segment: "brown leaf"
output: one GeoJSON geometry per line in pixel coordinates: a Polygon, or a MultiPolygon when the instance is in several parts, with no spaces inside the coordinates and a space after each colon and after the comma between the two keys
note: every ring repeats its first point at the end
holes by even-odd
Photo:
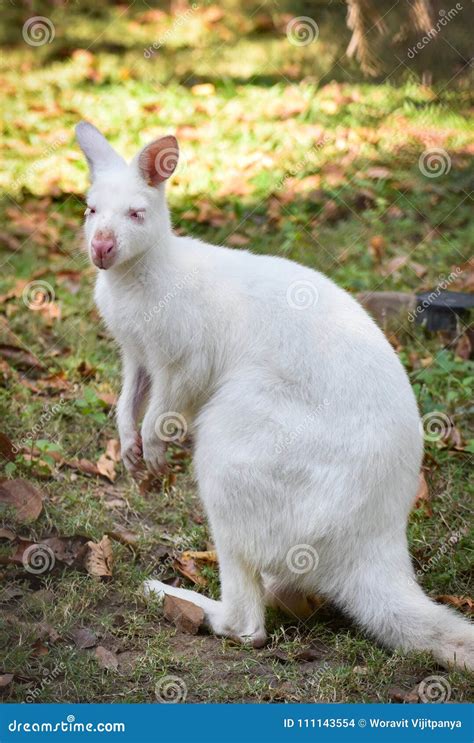
{"type": "Polygon", "coordinates": [[[109,670],[117,670],[118,666],[118,659],[115,653],[108,650],[102,646],[98,646],[95,650],[95,656],[100,667],[109,670]]]}
{"type": "Polygon", "coordinates": [[[5,688],[11,683],[14,677],[14,674],[8,673],[4,674],[0,674],[0,689],[5,688]]]}
{"type": "Polygon", "coordinates": [[[250,240],[249,238],[241,234],[237,233],[233,233],[227,240],[227,243],[232,246],[238,247],[243,246],[249,244],[250,240]]]}
{"type": "Polygon", "coordinates": [[[89,475],[100,475],[97,465],[89,460],[82,458],[84,459],[77,460],[65,461],[64,464],[69,467],[73,469],[89,475]]]}
{"type": "Polygon", "coordinates": [[[135,533],[125,528],[120,527],[116,527],[113,531],[108,532],[108,536],[118,542],[126,546],[130,546],[134,547],[138,544],[139,536],[135,533]]]}
{"type": "Polygon", "coordinates": [[[370,238],[369,249],[371,254],[376,262],[380,263],[384,253],[386,245],[384,237],[381,235],[375,235],[370,238]]]}
{"type": "Polygon", "coordinates": [[[111,439],[107,441],[106,450],[106,454],[111,460],[115,462],[119,462],[121,458],[120,455],[120,442],[116,439],[111,439]]]}
{"type": "Polygon", "coordinates": [[[442,595],[434,597],[437,602],[450,605],[468,614],[474,614],[474,599],[470,597],[466,596],[442,595]]]}
{"type": "Polygon", "coordinates": [[[26,370],[34,369],[39,370],[45,369],[43,365],[38,358],[28,351],[17,346],[9,344],[2,344],[0,346],[0,356],[4,358],[19,369],[26,370]]]}
{"type": "Polygon", "coordinates": [[[95,633],[89,628],[85,627],[74,629],[71,633],[70,633],[76,647],[80,649],[85,649],[93,647],[97,645],[97,637],[95,633]]]}
{"type": "Polygon", "coordinates": [[[468,334],[466,332],[460,336],[456,345],[455,351],[455,355],[464,360],[468,360],[472,357],[473,351],[471,340],[468,334]]]}
{"type": "Polygon", "coordinates": [[[403,689],[399,687],[393,687],[388,690],[388,694],[391,701],[401,703],[406,703],[411,704],[419,702],[419,695],[416,688],[412,690],[408,691],[403,689]]]}
{"type": "Polygon", "coordinates": [[[189,601],[170,595],[166,595],[164,602],[164,615],[167,620],[171,622],[180,630],[186,633],[196,635],[204,620],[204,612],[201,608],[189,601]]]}
{"type": "Polygon", "coordinates": [[[388,168],[381,166],[374,166],[366,169],[366,174],[369,178],[374,179],[386,179],[391,177],[392,173],[388,168]]]}
{"type": "Polygon", "coordinates": [[[15,510],[18,521],[23,522],[28,522],[35,521],[41,513],[43,505],[43,494],[30,483],[22,479],[16,479],[14,480],[3,480],[0,484],[0,502],[5,504],[15,510]]]}
{"type": "Polygon", "coordinates": [[[6,528],[0,528],[0,540],[4,539],[10,541],[14,540],[16,536],[14,532],[10,529],[6,528]]]}
{"type": "Polygon", "coordinates": [[[0,457],[2,457],[9,461],[13,461],[16,455],[15,454],[13,444],[12,442],[6,434],[0,432],[0,457]]]}
{"type": "Polygon", "coordinates": [[[192,551],[188,550],[184,552],[180,556],[186,560],[191,559],[200,560],[209,563],[217,563],[218,559],[216,550],[196,551],[192,551]]]}
{"type": "Polygon", "coordinates": [[[99,543],[95,543],[91,541],[87,543],[88,551],[85,556],[84,561],[84,566],[89,574],[99,577],[111,577],[112,573],[113,555],[111,542],[108,536],[104,535],[99,543]]]}
{"type": "Polygon", "coordinates": [[[115,462],[107,457],[105,453],[99,457],[99,459],[97,462],[97,469],[100,474],[108,479],[112,482],[116,479],[115,462]]]}
{"type": "Polygon", "coordinates": [[[201,575],[198,567],[194,559],[185,557],[182,555],[174,561],[175,568],[184,576],[197,585],[203,586],[207,586],[207,580],[201,575]]]}

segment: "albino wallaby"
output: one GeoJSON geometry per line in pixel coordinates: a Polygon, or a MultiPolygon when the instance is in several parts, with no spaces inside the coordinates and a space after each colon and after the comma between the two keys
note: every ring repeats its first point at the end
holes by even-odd
{"type": "Polygon", "coordinates": [[[165,183],[178,162],[178,141],[170,135],[150,143],[127,165],[92,124],[80,122],[76,135],[90,166],[92,182],[87,201],[85,233],[90,259],[99,268],[95,296],[102,316],[120,346],[123,359],[123,387],[118,404],[117,417],[123,461],[133,471],[141,454],[150,473],[163,469],[170,423],[193,431],[195,473],[218,553],[221,587],[221,601],[150,579],[145,590],[179,596],[201,606],[213,632],[259,646],[265,642],[265,604],[273,603],[294,611],[307,608],[305,596],[325,595],[388,648],[431,651],[440,662],[474,668],[474,627],[459,614],[430,600],[416,583],[405,537],[407,518],[418,487],[423,437],[417,405],[405,371],[385,336],[359,304],[324,275],[282,258],[215,246],[173,233],[165,197],[165,183]],[[137,427],[145,407],[140,435],[137,427]]]}

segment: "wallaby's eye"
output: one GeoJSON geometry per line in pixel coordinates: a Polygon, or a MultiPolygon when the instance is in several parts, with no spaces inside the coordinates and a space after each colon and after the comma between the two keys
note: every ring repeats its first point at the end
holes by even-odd
{"type": "Polygon", "coordinates": [[[129,214],[129,216],[132,220],[137,221],[143,221],[145,217],[145,210],[143,209],[138,209],[136,210],[130,209],[129,214]]]}
{"type": "Polygon", "coordinates": [[[87,207],[84,213],[84,216],[88,217],[89,216],[96,213],[96,209],[93,207],[87,207]]]}

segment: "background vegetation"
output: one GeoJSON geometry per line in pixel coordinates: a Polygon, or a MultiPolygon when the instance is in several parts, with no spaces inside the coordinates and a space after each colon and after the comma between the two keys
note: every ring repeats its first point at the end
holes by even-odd
{"type": "MultiPolygon", "coordinates": [[[[190,701],[419,701],[418,683],[430,675],[441,676],[453,701],[466,701],[473,690],[469,673],[441,671],[427,654],[394,655],[372,644],[329,605],[320,605],[311,621],[301,625],[274,613],[269,619],[272,640],[264,650],[249,650],[204,635],[190,636],[163,620],[161,607],[143,600],[139,587],[146,576],[157,574],[214,595],[218,593],[217,569],[210,554],[205,561],[182,557],[183,550],[208,550],[210,538],[193,482],[189,448],[171,447],[172,476],[159,487],[138,489],[117,462],[113,408],[120,385],[117,351],[102,327],[92,301],[93,272],[80,248],[80,226],[88,171],[73,138],[73,127],[82,117],[93,121],[127,157],[158,134],[177,133],[183,158],[168,190],[176,230],[214,242],[288,257],[325,272],[351,292],[393,290],[411,293],[436,288],[450,274],[449,289],[472,291],[472,189],[469,72],[463,45],[468,22],[467,8],[411,59],[408,54],[412,38],[389,34],[375,47],[379,70],[367,79],[344,53],[352,35],[345,25],[345,3],[226,3],[102,4],[83,2],[4,5],[4,46],[0,72],[4,94],[0,274],[0,382],[3,527],[0,531],[0,690],[6,701],[156,701],[156,686],[170,675],[182,679],[190,701]],[[55,556],[55,568],[35,574],[25,567],[25,549],[48,539],[55,556]],[[314,38],[302,44],[301,24],[290,34],[294,17],[303,17],[314,38]],[[13,498],[11,480],[31,482],[43,496],[42,502],[22,485],[13,498]],[[436,83],[429,87],[420,83],[426,70],[436,83]]],[[[472,610],[469,467],[473,465],[471,337],[465,316],[452,334],[430,334],[405,316],[383,323],[411,378],[423,414],[443,415],[441,429],[428,437],[424,473],[426,482],[411,516],[409,534],[414,563],[426,592],[466,611],[472,610]]],[[[396,6],[385,15],[390,27],[397,23],[396,6]]]]}

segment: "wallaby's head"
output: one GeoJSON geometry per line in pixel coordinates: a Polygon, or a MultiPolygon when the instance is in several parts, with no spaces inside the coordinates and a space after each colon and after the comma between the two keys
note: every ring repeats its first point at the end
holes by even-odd
{"type": "Polygon", "coordinates": [[[129,165],[118,155],[102,134],[89,122],[80,122],[76,128],[77,139],[88,161],[92,183],[88,193],[85,226],[86,240],[91,261],[99,268],[106,269],[140,256],[158,244],[169,235],[170,229],[169,215],[164,196],[164,184],[176,168],[179,153],[177,141],[172,135],[155,140],[140,151],[129,165]]]}

